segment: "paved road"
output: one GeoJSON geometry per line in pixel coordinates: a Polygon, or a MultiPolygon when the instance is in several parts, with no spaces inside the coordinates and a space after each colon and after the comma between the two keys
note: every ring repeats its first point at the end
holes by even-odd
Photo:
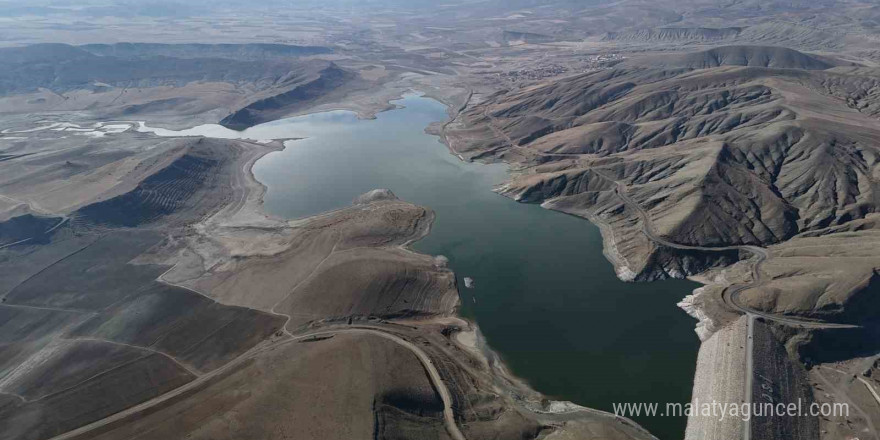
{"type": "MultiPolygon", "coordinates": [[[[742,291],[755,287],[763,283],[763,274],[759,267],[769,258],[769,251],[762,247],[747,245],[740,245],[713,247],[686,245],[675,243],[657,235],[654,231],[651,217],[642,206],[629,196],[623,183],[615,180],[594,169],[595,174],[615,184],[615,192],[624,203],[636,211],[642,220],[642,231],[651,241],[664,246],[676,249],[706,251],[706,252],[745,251],[756,257],[752,267],[752,280],[746,283],[728,287],[722,294],[725,303],[746,315],[748,320],[747,325],[746,359],[745,358],[746,378],[743,394],[746,403],[752,403],[752,391],[754,371],[754,322],[757,317],[783,324],[808,328],[854,328],[859,327],[854,325],[829,323],[799,319],[771,314],[744,306],[739,302],[738,297],[742,291]]],[[[743,440],[751,440],[750,420],[744,420],[743,440]]]]}
{"type": "Polygon", "coordinates": [[[763,274],[760,269],[761,265],[771,256],[766,248],[750,245],[737,245],[714,247],[687,245],[672,242],[655,234],[652,221],[648,213],[635,201],[627,194],[625,185],[593,169],[597,175],[616,184],[615,192],[626,204],[637,211],[642,220],[642,232],[653,242],[671,248],[686,250],[695,250],[708,252],[743,251],[750,253],[756,258],[752,268],[752,281],[748,283],[732,286],[725,299],[726,304],[747,315],[756,315],[767,320],[789,325],[813,328],[857,328],[857,325],[829,323],[818,321],[814,321],[772,314],[744,306],[739,303],[738,296],[742,291],[755,287],[763,283],[763,274]]]}
{"type": "MultiPolygon", "coordinates": [[[[745,365],[746,367],[746,377],[744,389],[744,401],[750,408],[753,399],[752,392],[753,388],[754,366],[754,359],[753,355],[754,349],[754,329],[755,315],[749,313],[747,316],[747,332],[746,355],[745,365]]],[[[750,440],[751,434],[750,417],[744,420],[743,435],[743,440],[750,440]]]]}

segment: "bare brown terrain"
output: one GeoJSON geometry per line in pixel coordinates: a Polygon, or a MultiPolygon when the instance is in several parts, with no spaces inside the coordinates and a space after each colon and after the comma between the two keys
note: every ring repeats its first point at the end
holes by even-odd
{"type": "Polygon", "coordinates": [[[840,282],[831,282],[824,276],[811,277],[791,266],[810,263],[807,258],[797,258],[797,243],[807,241],[834,243],[849,236],[870,240],[877,203],[874,119],[836,96],[830,96],[819,84],[870,81],[870,76],[859,76],[826,64],[816,75],[807,69],[811,58],[773,50],[724,48],[666,60],[666,69],[621,66],[611,70],[571,77],[557,82],[494,95],[462,114],[457,130],[451,133],[457,152],[472,159],[499,159],[519,162],[529,166],[499,191],[516,199],[596,219],[611,225],[620,256],[619,271],[639,279],[696,274],[713,264],[729,264],[732,255],[716,253],[710,256],[684,255],[643,235],[638,220],[615,191],[621,183],[637,205],[644,208],[657,235],[675,244],[718,248],[743,245],[769,246],[770,259],[761,268],[772,273],[760,293],[744,292],[742,299],[753,305],[751,297],[773,302],[772,311],[787,314],[814,310],[828,310],[868,287],[878,258],[850,248],[854,254],[840,282]],[[739,63],[749,67],[692,65],[698,55],[713,62],[726,53],[732,54],[726,63],[739,63]],[[787,289],[776,286],[793,282],[815,285],[813,299],[793,298],[807,289],[787,289]],[[788,292],[784,298],[769,293],[773,290],[788,292]],[[763,67],[784,62],[784,68],[763,67]],[[756,57],[763,66],[750,67],[756,57]],[[773,57],[785,53],[781,61],[773,57]]]}
{"type": "Polygon", "coordinates": [[[407,246],[429,233],[434,213],[377,189],[343,209],[286,223],[262,212],[263,188],[249,172],[255,161],[285,143],[161,137],[137,131],[139,121],[175,130],[213,122],[237,129],[298,114],[344,107],[371,118],[406,90],[418,90],[449,105],[450,119],[430,128],[463,160],[509,163],[512,178],[496,190],[507,197],[585,218],[602,227],[606,255],[622,280],[643,282],[688,276],[705,284],[681,303],[696,319],[701,346],[693,392],[700,400],[848,403],[849,416],[715,420],[691,417],[685,439],[880,439],[880,386],[877,382],[880,190],[878,5],[868,1],[625,1],[405,2],[395,0],[354,6],[335,2],[182,4],[150,10],[137,2],[64,6],[48,1],[25,5],[0,2],[0,253],[0,439],[102,438],[654,439],[631,420],[584,408],[557,405],[514,377],[480,337],[476,324],[457,316],[459,286],[443,258],[415,253],[407,246]]]}
{"type": "Polygon", "coordinates": [[[458,300],[454,276],[443,260],[409,251],[405,246],[427,234],[434,217],[430,210],[401,201],[388,191],[376,190],[361,197],[349,208],[288,223],[261,214],[262,185],[253,180],[248,168],[262,155],[280,148],[282,144],[191,138],[164,139],[129,131],[102,136],[77,148],[91,152],[124,138],[129,146],[102,160],[69,165],[77,156],[51,148],[62,139],[50,129],[35,152],[4,164],[8,198],[15,201],[1,227],[9,244],[2,249],[3,284],[2,315],[4,345],[0,437],[8,439],[221,437],[306,438],[518,438],[554,432],[579,436],[595,431],[607,438],[650,438],[641,428],[603,413],[584,411],[544,413],[542,397],[514,379],[482,352],[473,325],[454,316],[458,300]],[[77,177],[102,190],[79,199],[77,177]],[[65,215],[45,218],[48,208],[65,215]],[[45,187],[34,185],[34,175],[40,175],[45,187]],[[76,172],[55,174],[46,171],[72,169],[76,172]]]}
{"type": "MultiPolygon", "coordinates": [[[[637,58],[604,71],[568,77],[559,81],[495,93],[463,112],[448,134],[457,153],[473,160],[502,160],[519,164],[520,171],[498,191],[521,202],[535,203],[604,224],[609,257],[622,279],[645,280],[701,274],[710,285],[697,297],[699,303],[719,301],[783,327],[801,328],[769,339],[787,341],[791,359],[770,368],[773,373],[750,373],[775,378],[784,371],[793,371],[798,384],[777,390],[781,398],[793,398],[806,383],[799,363],[826,362],[873,353],[876,328],[876,281],[880,258],[875,249],[878,176],[876,119],[870,107],[855,104],[875,80],[873,70],[848,67],[787,49],[754,47],[724,47],[685,55],[637,58]],[[860,329],[831,330],[849,325],[860,329]]],[[[745,426],[743,435],[770,436],[794,429],[798,438],[812,438],[819,434],[810,419],[785,428],[789,420],[762,419],[745,426]]],[[[700,337],[709,339],[732,318],[709,307],[694,313],[705,322],[700,337]]],[[[750,350],[769,356],[775,348],[761,344],[750,350]]],[[[753,394],[748,379],[745,399],[753,394]]],[[[718,389],[700,397],[718,396],[718,389]]]]}

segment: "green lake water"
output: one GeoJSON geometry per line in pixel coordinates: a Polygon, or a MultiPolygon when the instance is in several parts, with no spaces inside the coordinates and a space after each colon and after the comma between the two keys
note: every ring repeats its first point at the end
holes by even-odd
{"type": "MultiPolygon", "coordinates": [[[[506,166],[462,162],[425,130],[430,123],[447,119],[446,107],[431,99],[410,95],[397,102],[401,109],[380,113],[376,120],[359,120],[352,112],[334,111],[270,122],[230,135],[217,126],[201,128],[209,135],[260,139],[302,137],[306,139],[288,142],[285,151],[271,153],[254,164],[255,177],[267,186],[265,210],[282,218],[298,218],[349,205],[356,196],[375,188],[389,188],[401,199],[433,209],[437,217],[430,235],[413,246],[418,252],[446,256],[459,279],[463,315],[477,322],[490,347],[505,360],[512,372],[549,397],[612,412],[613,402],[689,402],[699,342],[693,330],[696,322],[675,305],[698,284],[678,280],[650,283],[625,283],[618,280],[610,263],[603,257],[600,230],[586,220],[519,203],[493,193],[491,188],[506,179],[506,166]],[[474,278],[474,289],[464,289],[463,277],[474,278]]],[[[686,420],[682,417],[632,417],[662,440],[682,439],[686,420]]],[[[191,134],[200,134],[198,126],[191,134]]]]}

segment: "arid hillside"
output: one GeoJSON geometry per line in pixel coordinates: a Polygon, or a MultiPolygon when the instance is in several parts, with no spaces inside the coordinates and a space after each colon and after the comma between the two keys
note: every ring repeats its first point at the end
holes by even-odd
{"type": "Polygon", "coordinates": [[[873,105],[864,97],[876,94],[877,70],[834,66],[828,61],[787,49],[752,47],[722,47],[716,49],[666,58],[666,67],[648,67],[646,58],[610,69],[489,96],[463,113],[451,137],[455,151],[473,160],[502,160],[520,164],[524,169],[498,191],[513,198],[608,223],[612,228],[619,272],[623,278],[650,279],[699,273],[711,266],[725,265],[736,259],[736,253],[677,249],[659,244],[644,233],[647,221],[652,233],[669,242],[685,246],[715,248],[744,245],[768,247],[772,256],[765,267],[771,280],[743,297],[768,310],[796,314],[833,313],[869,284],[879,266],[880,254],[860,247],[840,248],[834,260],[818,260],[793,249],[809,240],[812,246],[835,246],[842,241],[867,241],[880,234],[876,227],[880,195],[880,135],[873,105]],[[624,201],[629,197],[644,210],[645,220],[624,201]],[[782,288],[797,284],[797,290],[782,288]]]}
{"type": "Polygon", "coordinates": [[[164,139],[130,131],[100,138],[128,145],[101,155],[102,142],[86,142],[72,152],[54,147],[69,140],[51,131],[35,149],[0,164],[5,207],[0,225],[0,406],[0,440],[64,439],[271,438],[325,439],[334,438],[522,439],[549,434],[580,437],[596,432],[611,440],[639,440],[653,438],[633,422],[575,408],[546,412],[544,397],[513,378],[487,353],[474,326],[455,315],[459,301],[455,278],[445,259],[416,253],[406,246],[427,234],[435,218],[431,210],[398,200],[389,190],[376,190],[359,197],[350,207],[290,222],[266,216],[260,209],[265,189],[248,170],[259,157],[282,148],[282,143],[190,138],[164,139]],[[38,210],[48,207],[64,215],[53,217],[38,210]]]}
{"type": "Polygon", "coordinates": [[[331,97],[363,88],[370,84],[359,76],[328,61],[311,57],[333,53],[329,48],[262,44],[95,44],[80,46],[61,44],[37,44],[23,47],[0,48],[0,55],[5,61],[0,68],[0,113],[55,111],[87,111],[108,119],[149,118],[155,120],[167,119],[174,124],[223,121],[234,128],[242,128],[292,113],[331,97]]]}

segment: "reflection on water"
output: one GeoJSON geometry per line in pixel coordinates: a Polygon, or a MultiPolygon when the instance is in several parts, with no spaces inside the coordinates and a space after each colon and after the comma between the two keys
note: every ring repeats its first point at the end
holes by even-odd
{"type": "MultiPolygon", "coordinates": [[[[506,166],[462,163],[423,128],[446,117],[445,107],[431,99],[409,96],[396,103],[406,108],[379,114],[377,120],[359,120],[353,113],[340,111],[315,114],[263,124],[238,133],[215,126],[197,127],[201,134],[254,139],[305,138],[287,143],[286,150],[269,154],[256,163],[253,174],[266,185],[265,210],[283,218],[297,218],[348,205],[355,196],[375,188],[388,188],[405,200],[434,209],[437,215],[431,234],[413,247],[424,253],[447,256],[463,287],[463,277],[474,278],[473,289],[461,289],[463,314],[476,320],[491,347],[503,357],[515,374],[552,398],[610,411],[614,402],[686,402],[690,399],[698,345],[693,320],[675,305],[697,285],[687,281],[638,284],[620,282],[603,255],[599,229],[585,220],[515,202],[489,191],[506,178],[506,166]]],[[[663,440],[683,437],[684,418],[635,418],[663,440]]]]}

